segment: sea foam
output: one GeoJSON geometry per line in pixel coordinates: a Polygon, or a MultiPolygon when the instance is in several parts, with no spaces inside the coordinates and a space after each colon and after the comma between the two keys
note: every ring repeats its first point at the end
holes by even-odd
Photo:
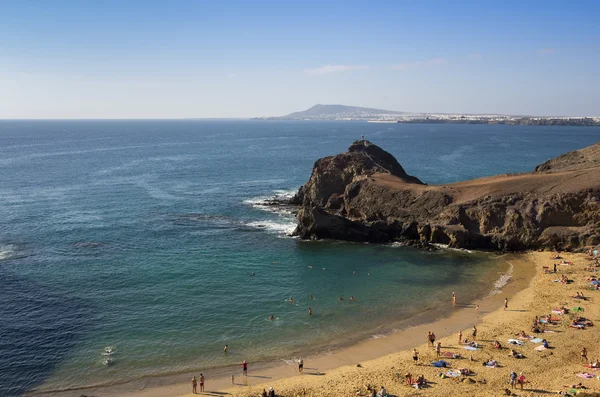
{"type": "Polygon", "coordinates": [[[0,260],[6,260],[12,258],[15,254],[15,252],[16,248],[12,245],[0,245],[0,260]]]}
{"type": "Polygon", "coordinates": [[[263,221],[253,221],[246,224],[246,226],[253,228],[259,229],[263,229],[269,231],[278,233],[282,233],[286,235],[290,235],[294,231],[296,227],[296,222],[284,220],[280,221],[265,220],[263,221]]]}
{"type": "Polygon", "coordinates": [[[506,273],[502,274],[494,284],[494,286],[492,290],[489,295],[490,296],[498,294],[502,292],[502,289],[508,282],[512,277],[514,267],[512,263],[507,261],[509,265],[509,267],[506,273]]]}

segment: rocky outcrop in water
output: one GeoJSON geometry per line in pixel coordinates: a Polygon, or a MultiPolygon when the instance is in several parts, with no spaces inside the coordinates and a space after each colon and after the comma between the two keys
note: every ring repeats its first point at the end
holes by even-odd
{"type": "Polygon", "coordinates": [[[501,250],[516,250],[546,248],[574,249],[600,244],[600,154],[592,149],[585,151],[585,162],[578,156],[573,156],[574,161],[554,159],[536,168],[536,172],[514,175],[502,175],[444,185],[428,186],[415,177],[408,175],[392,155],[370,142],[363,140],[354,142],[347,152],[321,159],[316,162],[309,180],[291,201],[301,206],[297,214],[298,224],[294,234],[304,239],[333,239],[367,242],[387,242],[398,241],[410,244],[445,244],[455,248],[501,250]]]}

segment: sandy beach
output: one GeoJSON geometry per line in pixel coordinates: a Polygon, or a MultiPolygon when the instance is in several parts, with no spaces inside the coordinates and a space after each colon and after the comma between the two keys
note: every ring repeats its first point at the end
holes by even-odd
{"type": "MultiPolygon", "coordinates": [[[[462,324],[463,336],[471,339],[470,320],[477,318],[473,308],[466,309],[448,319],[421,328],[422,341],[426,336],[425,327],[439,334],[448,335],[438,340],[442,343],[441,353],[460,353],[463,358],[456,359],[442,358],[450,364],[450,369],[469,368],[473,375],[441,378],[439,373],[446,373],[449,369],[433,367],[430,362],[438,359],[434,349],[421,342],[415,346],[420,353],[419,363],[413,363],[411,350],[407,349],[369,361],[357,361],[330,371],[321,376],[299,375],[246,388],[231,388],[225,391],[236,396],[259,396],[263,388],[273,387],[279,396],[338,396],[367,395],[368,384],[379,390],[383,385],[391,396],[419,395],[442,396],[492,396],[505,395],[507,387],[513,395],[532,396],[570,391],[579,395],[594,395],[600,388],[599,371],[585,367],[580,352],[585,346],[589,362],[595,361],[600,355],[597,345],[599,331],[593,325],[578,330],[568,326],[574,316],[583,316],[593,321],[599,318],[600,311],[595,303],[597,291],[590,291],[588,278],[596,274],[585,269],[592,263],[585,255],[563,253],[562,258],[574,265],[558,265],[556,274],[545,274],[544,265],[553,270],[552,264],[563,260],[552,260],[553,253],[524,253],[511,261],[514,265],[514,279],[502,294],[484,301],[480,306],[481,317],[478,322],[476,339],[479,345],[476,351],[464,350],[464,344],[459,345],[455,326],[462,324]],[[403,377],[407,372],[425,376],[428,385],[419,391],[405,384],[403,377]],[[547,332],[536,334],[531,333],[533,318],[551,314],[555,320],[544,327],[547,332]],[[510,371],[525,375],[524,390],[511,388],[508,382],[510,371]],[[516,337],[522,329],[527,335],[547,339],[550,348],[542,351],[535,350],[542,344],[516,337]],[[535,274],[526,288],[511,296],[511,291],[519,290],[519,281],[527,278],[529,269],[535,269],[535,274]],[[570,309],[567,315],[552,314],[552,309],[563,306],[570,309]],[[574,281],[567,284],[555,282],[562,274],[574,281]],[[482,364],[491,358],[499,364],[494,368],[488,368],[482,364]],[[525,358],[508,357],[512,348],[525,358]],[[509,339],[518,339],[523,345],[514,346],[507,343],[509,339]],[[577,292],[583,292],[587,300],[573,299],[577,292]],[[508,309],[504,311],[503,302],[505,296],[509,297],[508,309]],[[493,343],[496,339],[502,344],[501,350],[494,348],[493,343]],[[571,386],[580,383],[586,388],[575,390],[571,386]],[[585,311],[573,313],[572,307],[582,307],[585,311]],[[576,376],[586,372],[588,379],[576,376]],[[467,315],[466,310],[471,310],[471,316],[467,315]]],[[[313,363],[307,361],[306,366],[313,367],[313,363]]]]}
{"type": "MultiPolygon", "coordinates": [[[[571,385],[582,383],[586,389],[578,390],[580,394],[600,391],[600,380],[595,378],[600,372],[584,367],[580,354],[582,348],[586,346],[590,363],[600,356],[597,346],[598,330],[593,326],[577,329],[569,327],[572,318],[579,315],[595,321],[600,314],[600,309],[594,305],[598,291],[589,291],[587,278],[595,274],[585,269],[592,263],[586,255],[563,253],[561,260],[553,260],[550,252],[533,252],[503,257],[513,265],[512,277],[501,293],[467,305],[461,303],[458,296],[456,312],[451,316],[432,323],[411,328],[379,339],[369,340],[328,355],[305,358],[304,374],[299,376],[294,365],[278,365],[253,372],[251,364],[247,379],[236,373],[233,388],[230,377],[207,378],[205,395],[259,396],[262,391],[272,386],[279,396],[341,396],[368,395],[368,386],[375,387],[378,392],[383,385],[391,396],[422,395],[438,396],[455,395],[503,396],[507,387],[514,395],[530,396],[571,391],[571,385]],[[462,354],[462,358],[440,357],[450,364],[448,368],[435,368],[429,363],[438,359],[435,350],[425,343],[428,329],[435,332],[441,345],[441,354],[452,353],[462,354]],[[546,332],[537,334],[531,332],[534,318],[549,315],[553,308],[564,307],[571,310],[565,315],[553,314],[554,322],[544,326],[546,332]],[[472,327],[476,323],[478,350],[467,351],[464,344],[458,344],[458,331],[463,331],[463,338],[471,339],[472,327]],[[405,383],[404,376],[408,371],[415,376],[424,375],[428,385],[419,391],[405,383]],[[542,344],[516,337],[522,329],[527,335],[547,339],[550,348],[542,351],[535,350],[542,344]],[[509,385],[509,375],[511,371],[524,375],[526,382],[522,391],[509,385]],[[439,374],[467,367],[473,375],[441,378],[439,374]],[[544,272],[544,265],[553,270],[553,263],[573,262],[573,265],[557,265],[557,274],[544,272]],[[493,358],[499,364],[494,368],[485,367],[482,363],[493,358]],[[553,282],[563,275],[574,281],[568,284],[553,282]],[[419,362],[415,364],[412,357],[412,347],[419,351],[419,362]],[[582,291],[588,299],[583,301],[572,297],[582,291]],[[507,343],[509,339],[518,339],[523,345],[514,346],[507,343]],[[509,357],[512,348],[525,358],[509,357]],[[589,372],[594,377],[586,379],[576,375],[589,372]],[[585,311],[573,313],[572,307],[582,307],[585,311]],[[498,340],[503,347],[497,350],[492,343],[498,340]],[[503,309],[504,298],[509,298],[507,311],[503,309]]],[[[192,396],[189,383],[149,388],[125,395],[131,397],[177,396],[192,396]]]]}
{"type": "MultiPolygon", "coordinates": [[[[508,359],[508,350],[495,351],[488,340],[495,338],[506,344],[506,339],[521,329],[530,329],[529,323],[539,310],[541,315],[549,310],[543,305],[538,309],[535,305],[536,290],[544,288],[542,284],[547,277],[541,274],[541,263],[551,263],[551,253],[527,253],[503,256],[498,259],[509,263],[511,277],[500,293],[488,296],[479,301],[466,303],[457,298],[457,305],[452,314],[434,321],[411,327],[395,333],[364,341],[355,345],[325,354],[304,358],[304,375],[297,374],[295,363],[280,363],[253,369],[250,361],[248,376],[243,378],[240,370],[228,370],[227,374],[206,372],[206,395],[224,395],[248,396],[259,395],[263,389],[273,386],[278,395],[291,396],[301,395],[330,396],[366,394],[366,385],[385,386],[391,395],[405,395],[416,390],[408,387],[396,374],[409,371],[415,375],[423,374],[430,383],[430,387],[418,392],[430,395],[447,395],[449,387],[456,388],[456,396],[468,390],[489,390],[492,395],[497,395],[497,390],[504,385],[510,371],[508,364],[518,363],[516,370],[529,372],[531,367],[541,364],[529,352],[527,360],[508,359]],[[469,367],[477,374],[467,377],[476,381],[486,378],[488,385],[477,383],[473,386],[466,383],[457,384],[452,379],[440,379],[437,375],[442,371],[429,365],[436,357],[435,351],[425,343],[428,330],[433,331],[442,343],[442,353],[455,352],[467,357],[472,354],[475,361],[470,363],[468,359],[445,359],[451,364],[451,368],[469,367]],[[480,337],[476,338],[484,345],[478,351],[470,352],[457,345],[457,334],[460,330],[468,339],[473,325],[477,325],[480,337]],[[501,363],[497,369],[482,368],[481,361],[493,356],[501,363]],[[420,364],[416,366],[412,363],[412,350],[415,346],[420,353],[420,364]],[[509,310],[499,310],[508,296],[509,310]],[[491,336],[499,330],[505,330],[496,336],[491,336]],[[231,380],[231,374],[235,376],[233,386],[231,380]]],[[[148,383],[135,392],[115,391],[116,395],[130,397],[191,396],[191,386],[188,380],[178,383],[156,386],[148,383]]],[[[574,271],[577,267],[561,267],[559,271],[574,271]]],[[[452,306],[452,298],[448,297],[448,305],[452,306]]],[[[551,337],[561,336],[558,332],[551,337]]],[[[531,349],[537,345],[531,344],[531,349]]]]}

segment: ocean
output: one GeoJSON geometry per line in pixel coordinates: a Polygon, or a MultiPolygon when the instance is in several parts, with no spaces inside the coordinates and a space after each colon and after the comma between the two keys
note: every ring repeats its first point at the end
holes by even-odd
{"type": "Polygon", "coordinates": [[[431,312],[431,319],[450,313],[450,296],[454,290],[464,303],[491,293],[506,280],[507,265],[490,254],[443,250],[428,254],[400,246],[330,242],[304,242],[289,236],[295,225],[294,216],[258,205],[267,198],[290,196],[309,178],[315,159],[342,152],[361,135],[395,155],[407,172],[432,185],[495,174],[529,171],[548,158],[600,141],[599,127],[544,127],[481,125],[430,125],[234,120],[182,120],[178,121],[0,121],[0,396],[18,396],[28,391],[47,392],[123,384],[143,377],[166,376],[239,364],[244,359],[254,363],[289,360],[300,355],[323,352],[399,329],[418,313],[431,312]],[[113,349],[110,366],[105,364],[107,346],[113,349]],[[222,353],[226,343],[230,353],[222,353]]]}

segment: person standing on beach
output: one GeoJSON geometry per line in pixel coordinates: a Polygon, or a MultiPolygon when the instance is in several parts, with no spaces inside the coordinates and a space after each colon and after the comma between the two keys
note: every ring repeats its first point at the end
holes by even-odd
{"type": "Polygon", "coordinates": [[[195,376],[193,376],[192,380],[192,384],[193,394],[197,394],[197,380],[195,376]]]}
{"type": "Polygon", "coordinates": [[[205,378],[201,372],[199,380],[200,388],[200,392],[204,392],[204,388],[205,378]]]}
{"type": "Polygon", "coordinates": [[[511,388],[515,388],[517,380],[517,373],[513,371],[511,371],[510,374],[510,380],[509,382],[511,386],[511,388]]]}
{"type": "Polygon", "coordinates": [[[588,361],[587,354],[587,350],[584,346],[581,351],[581,357],[582,361],[584,361],[587,365],[588,361]]]}
{"type": "Polygon", "coordinates": [[[521,372],[519,378],[518,377],[518,382],[521,388],[521,390],[523,390],[523,386],[525,382],[525,379],[524,374],[525,373],[521,372]]]}
{"type": "Polygon", "coordinates": [[[303,372],[303,360],[301,356],[298,361],[298,371],[301,375],[303,372]]]}
{"type": "Polygon", "coordinates": [[[454,291],[452,294],[452,303],[455,308],[456,305],[456,295],[454,291]]]}
{"type": "Polygon", "coordinates": [[[234,376],[232,373],[231,378],[231,382],[234,387],[235,385],[235,383],[234,376]]]}
{"type": "Polygon", "coordinates": [[[506,311],[508,307],[508,298],[505,298],[504,303],[504,310],[506,311]]]}
{"type": "Polygon", "coordinates": [[[462,331],[459,331],[458,338],[458,344],[460,345],[462,342],[462,335],[463,337],[462,331]]]}
{"type": "Polygon", "coordinates": [[[418,362],[419,356],[418,358],[419,353],[418,353],[417,349],[413,349],[413,360],[416,365],[418,362]]]}
{"type": "Polygon", "coordinates": [[[245,359],[242,363],[243,375],[246,376],[247,376],[247,371],[248,365],[245,359]]]}
{"type": "Polygon", "coordinates": [[[432,332],[431,335],[431,346],[433,347],[435,344],[436,336],[434,332],[432,332]]]}
{"type": "Polygon", "coordinates": [[[479,311],[479,307],[478,303],[475,307],[475,311],[478,312],[479,311]]]}
{"type": "Polygon", "coordinates": [[[308,310],[308,314],[309,316],[312,315],[312,310],[309,306],[308,310]]]}
{"type": "Polygon", "coordinates": [[[472,336],[474,342],[476,340],[477,332],[477,328],[474,326],[473,325],[472,336]]]}
{"type": "Polygon", "coordinates": [[[427,340],[428,346],[432,346],[432,342],[431,333],[432,335],[431,331],[428,331],[427,340]]]}
{"type": "Polygon", "coordinates": [[[438,342],[435,349],[437,356],[438,357],[440,357],[441,353],[441,342],[438,342]]]}

